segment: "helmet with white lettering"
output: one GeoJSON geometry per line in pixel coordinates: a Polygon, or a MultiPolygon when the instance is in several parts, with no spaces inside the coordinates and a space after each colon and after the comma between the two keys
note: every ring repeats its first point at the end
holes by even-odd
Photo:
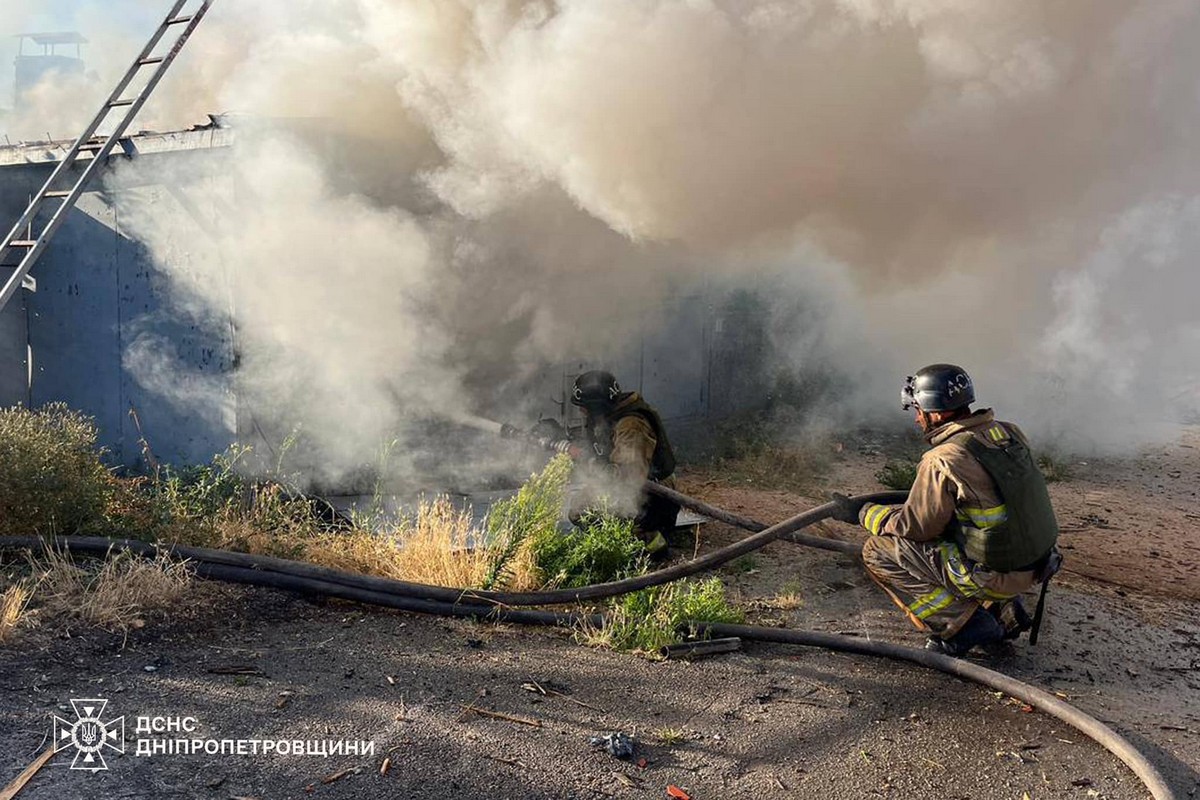
{"type": "Polygon", "coordinates": [[[593,370],[581,374],[575,379],[572,391],[571,402],[577,406],[602,410],[611,409],[623,393],[614,375],[606,371],[593,370]]]}
{"type": "Polygon", "coordinates": [[[902,407],[905,411],[916,407],[925,412],[957,410],[968,406],[976,400],[972,380],[961,367],[945,363],[926,366],[913,375],[908,377],[901,393],[902,407]]]}

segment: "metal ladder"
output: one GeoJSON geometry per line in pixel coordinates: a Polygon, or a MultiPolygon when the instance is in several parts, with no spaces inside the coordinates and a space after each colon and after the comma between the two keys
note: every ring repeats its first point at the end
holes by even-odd
{"type": "Polygon", "coordinates": [[[0,291],[0,312],[20,287],[36,290],[36,283],[29,272],[84,191],[101,164],[105,163],[116,145],[207,12],[214,0],[198,0],[200,6],[191,14],[183,14],[184,7],[195,0],[175,0],[171,10],[88,126],[75,142],[0,245],[0,265],[15,254],[21,254],[19,263],[0,291]],[[98,128],[114,109],[122,109],[124,115],[102,144],[90,142],[98,128]],[[144,67],[154,67],[154,71],[140,92],[130,98],[122,96],[144,67]],[[51,200],[60,201],[45,227],[35,234],[32,227],[43,210],[43,204],[51,200]],[[71,185],[58,188],[62,179],[69,177],[84,152],[94,153],[82,173],[71,185]],[[178,30],[181,25],[182,30],[168,51],[160,55],[154,55],[155,48],[169,31],[178,30]]]}

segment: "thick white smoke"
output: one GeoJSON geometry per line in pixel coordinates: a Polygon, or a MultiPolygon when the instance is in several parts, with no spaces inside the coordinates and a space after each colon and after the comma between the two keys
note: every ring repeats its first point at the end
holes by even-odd
{"type": "MultiPolygon", "coordinates": [[[[857,386],[853,407],[891,409],[900,377],[928,361],[957,360],[974,373],[982,398],[1035,432],[1053,429],[1081,444],[1136,442],[1196,382],[1200,345],[1193,309],[1200,164],[1192,142],[1200,119],[1200,7],[1192,0],[1132,0],[1120,3],[964,0],[259,0],[218,0],[140,126],[161,128],[198,121],[208,111],[236,110],[258,120],[229,168],[250,190],[217,189],[230,213],[215,241],[176,211],[144,208],[134,223],[169,271],[180,248],[236,273],[238,318],[247,349],[244,376],[287,415],[334,428],[350,451],[395,423],[401,408],[473,406],[497,388],[496,374],[570,356],[609,352],[650,324],[645,315],[669,292],[709,279],[733,283],[766,274],[790,274],[786,288],[824,302],[826,333],[775,342],[795,363],[816,357],[841,365],[857,386]]],[[[115,31],[113,3],[84,3],[78,27],[104,10],[105,25],[85,32],[109,53],[136,51],[134,31],[115,31]]],[[[228,293],[203,280],[184,292],[190,304],[226,309],[228,293]]],[[[104,86],[123,69],[97,63],[104,86]]]]}

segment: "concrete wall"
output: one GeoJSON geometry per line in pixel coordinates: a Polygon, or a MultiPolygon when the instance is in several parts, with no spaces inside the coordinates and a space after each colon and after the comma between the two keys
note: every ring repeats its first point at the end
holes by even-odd
{"type": "MultiPolygon", "coordinates": [[[[131,413],[133,409],[157,458],[174,463],[205,461],[235,440],[234,422],[223,423],[220,414],[181,413],[138,383],[122,361],[128,345],[138,335],[160,336],[176,345],[175,359],[190,370],[226,375],[230,370],[228,337],[220,330],[203,330],[193,322],[178,317],[169,304],[164,280],[153,268],[146,249],[128,236],[111,201],[99,192],[84,195],[33,270],[37,292],[20,291],[0,315],[0,403],[24,403],[36,407],[59,400],[95,418],[112,464],[139,467],[142,458],[141,435],[131,413]],[[32,355],[32,371],[25,362],[26,344],[32,355]]],[[[50,166],[0,168],[0,219],[13,220],[21,214],[29,196],[46,179],[50,166]]],[[[138,190],[149,193],[153,202],[174,202],[163,190],[150,187],[138,190]]]]}

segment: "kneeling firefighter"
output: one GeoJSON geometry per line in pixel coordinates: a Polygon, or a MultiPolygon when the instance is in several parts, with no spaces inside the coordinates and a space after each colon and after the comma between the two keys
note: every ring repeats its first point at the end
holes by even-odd
{"type": "Polygon", "coordinates": [[[638,509],[634,518],[635,530],[646,544],[647,550],[654,557],[666,556],[668,546],[664,535],[674,529],[679,506],[670,500],[644,492],[642,485],[647,479],[673,487],[675,458],[660,416],[637,392],[623,392],[614,376],[607,371],[589,371],[579,375],[573,383],[571,403],[584,411],[586,447],[567,450],[576,458],[589,457],[604,465],[615,479],[619,490],[637,498],[638,509]]]}
{"type": "Polygon", "coordinates": [[[922,456],[908,501],[900,506],[857,503],[837,494],[834,519],[862,525],[871,535],[861,551],[867,571],[920,630],[930,633],[926,648],[959,657],[976,647],[1015,638],[1032,626],[1031,642],[1035,642],[1044,603],[1046,583],[1062,565],[1056,545],[1058,529],[1043,475],[1031,455],[1027,439],[1015,424],[995,420],[992,409],[969,410],[975,399],[973,383],[963,368],[948,364],[934,364],[909,377],[902,391],[902,408],[915,411],[915,419],[931,448],[922,456]],[[1041,582],[1043,587],[1034,619],[1030,620],[1018,596],[1041,582]]]}

